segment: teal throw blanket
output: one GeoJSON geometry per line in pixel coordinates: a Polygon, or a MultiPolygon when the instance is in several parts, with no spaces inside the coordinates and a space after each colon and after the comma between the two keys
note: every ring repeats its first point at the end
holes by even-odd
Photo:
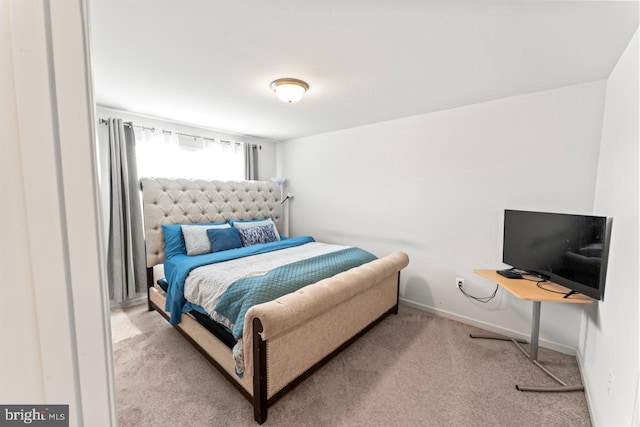
{"type": "Polygon", "coordinates": [[[353,247],[299,261],[273,269],[264,275],[244,278],[232,283],[222,296],[215,309],[217,314],[226,318],[229,324],[233,325],[232,331],[235,338],[241,339],[243,332],[245,314],[252,306],[270,301],[306,286],[376,259],[374,255],[361,249],[353,247]]]}

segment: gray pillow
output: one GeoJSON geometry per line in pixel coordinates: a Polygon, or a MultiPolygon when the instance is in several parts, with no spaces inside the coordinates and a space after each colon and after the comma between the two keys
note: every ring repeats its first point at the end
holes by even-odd
{"type": "Polygon", "coordinates": [[[246,221],[238,220],[231,221],[231,225],[236,228],[241,229],[245,229],[270,225],[272,226],[277,240],[281,240],[281,239],[276,226],[274,222],[271,218],[267,218],[262,220],[250,220],[246,221]]]}
{"type": "Polygon", "coordinates": [[[275,232],[275,228],[272,223],[268,225],[248,228],[241,228],[237,229],[240,235],[242,242],[243,246],[250,246],[255,244],[264,243],[268,243],[280,240],[276,236],[275,232]]]}
{"type": "Polygon", "coordinates": [[[186,251],[188,256],[210,253],[211,251],[211,247],[207,232],[208,229],[217,229],[230,228],[230,224],[214,224],[210,225],[182,225],[182,233],[184,238],[186,251]]]}

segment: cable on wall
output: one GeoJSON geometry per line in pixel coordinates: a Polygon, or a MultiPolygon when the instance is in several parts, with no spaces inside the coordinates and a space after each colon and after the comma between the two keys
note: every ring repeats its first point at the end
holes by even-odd
{"type": "Polygon", "coordinates": [[[468,293],[463,289],[462,285],[458,285],[458,288],[461,292],[464,295],[468,298],[482,303],[487,303],[493,299],[496,295],[499,287],[499,285],[496,285],[496,287],[492,294],[488,296],[484,297],[477,297],[472,295],[468,293]]]}

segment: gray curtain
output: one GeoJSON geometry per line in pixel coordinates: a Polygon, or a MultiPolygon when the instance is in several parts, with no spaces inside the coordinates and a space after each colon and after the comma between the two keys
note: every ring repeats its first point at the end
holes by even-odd
{"type": "Polygon", "coordinates": [[[108,119],[109,133],[110,204],[110,209],[107,270],[110,299],[119,303],[135,297],[137,293],[144,291],[146,286],[146,270],[142,215],[135,151],[135,137],[131,123],[124,124],[122,119],[108,119]]]}
{"type": "Polygon", "coordinates": [[[258,153],[261,146],[254,144],[248,144],[248,142],[245,146],[245,178],[248,180],[259,180],[259,157],[258,153]]]}

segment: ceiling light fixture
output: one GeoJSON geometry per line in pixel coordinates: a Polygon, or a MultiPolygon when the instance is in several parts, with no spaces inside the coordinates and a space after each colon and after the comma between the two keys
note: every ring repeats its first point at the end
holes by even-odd
{"type": "Polygon", "coordinates": [[[302,99],[305,92],[309,89],[309,85],[305,82],[297,79],[289,78],[281,78],[272,82],[270,86],[279,99],[287,103],[294,103],[302,99]]]}

